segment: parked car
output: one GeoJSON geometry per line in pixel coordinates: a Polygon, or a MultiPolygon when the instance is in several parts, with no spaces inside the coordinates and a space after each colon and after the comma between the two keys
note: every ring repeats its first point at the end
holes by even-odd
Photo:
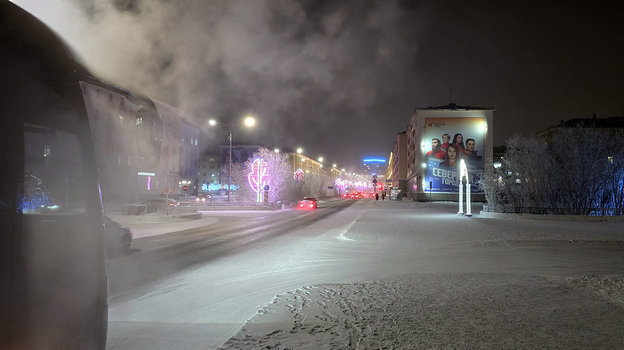
{"type": "Polygon", "coordinates": [[[123,227],[118,223],[105,216],[104,219],[104,225],[108,256],[113,256],[124,252],[131,247],[133,239],[132,231],[127,227],[123,227]]]}
{"type": "Polygon", "coordinates": [[[149,199],[144,202],[146,205],[146,210],[148,213],[155,212],[159,210],[163,210],[168,207],[170,208],[179,206],[180,202],[174,199],[170,198],[152,198],[154,199],[149,199]]]}
{"type": "Polygon", "coordinates": [[[317,208],[318,202],[317,198],[311,197],[304,197],[303,200],[299,201],[298,206],[299,209],[313,209],[317,208]]]}

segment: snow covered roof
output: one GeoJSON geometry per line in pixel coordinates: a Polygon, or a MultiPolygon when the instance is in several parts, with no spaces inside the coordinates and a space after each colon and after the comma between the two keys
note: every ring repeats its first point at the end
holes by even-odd
{"type": "Polygon", "coordinates": [[[454,103],[450,103],[450,104],[442,106],[433,107],[431,106],[424,108],[418,108],[418,107],[414,110],[494,110],[494,108],[490,107],[483,107],[465,106],[461,106],[454,103]]]}

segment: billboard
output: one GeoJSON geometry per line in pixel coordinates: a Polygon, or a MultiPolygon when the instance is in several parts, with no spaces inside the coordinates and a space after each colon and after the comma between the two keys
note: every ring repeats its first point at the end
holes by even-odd
{"type": "Polygon", "coordinates": [[[425,118],[425,143],[427,147],[425,158],[426,167],[424,188],[428,189],[431,181],[431,192],[458,192],[459,178],[459,166],[461,158],[465,161],[468,171],[472,192],[483,193],[483,189],[476,183],[482,178],[484,169],[483,150],[486,117],[456,117],[454,118],[425,118]]]}

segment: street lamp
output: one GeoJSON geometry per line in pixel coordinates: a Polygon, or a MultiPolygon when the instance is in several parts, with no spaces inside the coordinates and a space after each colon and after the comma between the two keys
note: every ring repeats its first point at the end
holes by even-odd
{"type": "MultiPolygon", "coordinates": [[[[241,123],[218,123],[228,127],[229,134],[229,163],[228,186],[227,190],[228,196],[228,204],[230,203],[231,193],[231,186],[232,164],[232,128],[235,126],[241,125],[241,123]]],[[[246,116],[242,123],[247,127],[253,127],[255,124],[255,119],[251,116],[246,116]]],[[[214,126],[218,124],[216,120],[212,119],[209,121],[209,125],[214,126]]]]}

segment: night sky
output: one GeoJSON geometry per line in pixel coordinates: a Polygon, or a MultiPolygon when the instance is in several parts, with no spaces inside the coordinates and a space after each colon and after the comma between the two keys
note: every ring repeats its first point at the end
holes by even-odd
{"type": "Polygon", "coordinates": [[[236,122],[249,112],[258,118],[258,127],[250,131],[234,129],[234,140],[287,149],[303,147],[306,154],[347,168],[365,156],[387,156],[392,149],[396,133],[405,130],[416,107],[441,106],[452,102],[463,105],[494,108],[494,145],[500,145],[515,133],[529,135],[572,117],[624,116],[624,1],[575,2],[487,1],[397,1],[123,0],[109,1],[87,0],[14,0],[58,32],[97,76],[116,84],[159,99],[186,110],[189,119],[202,128],[213,143],[225,143],[225,135],[207,127],[208,118],[236,122]]]}

